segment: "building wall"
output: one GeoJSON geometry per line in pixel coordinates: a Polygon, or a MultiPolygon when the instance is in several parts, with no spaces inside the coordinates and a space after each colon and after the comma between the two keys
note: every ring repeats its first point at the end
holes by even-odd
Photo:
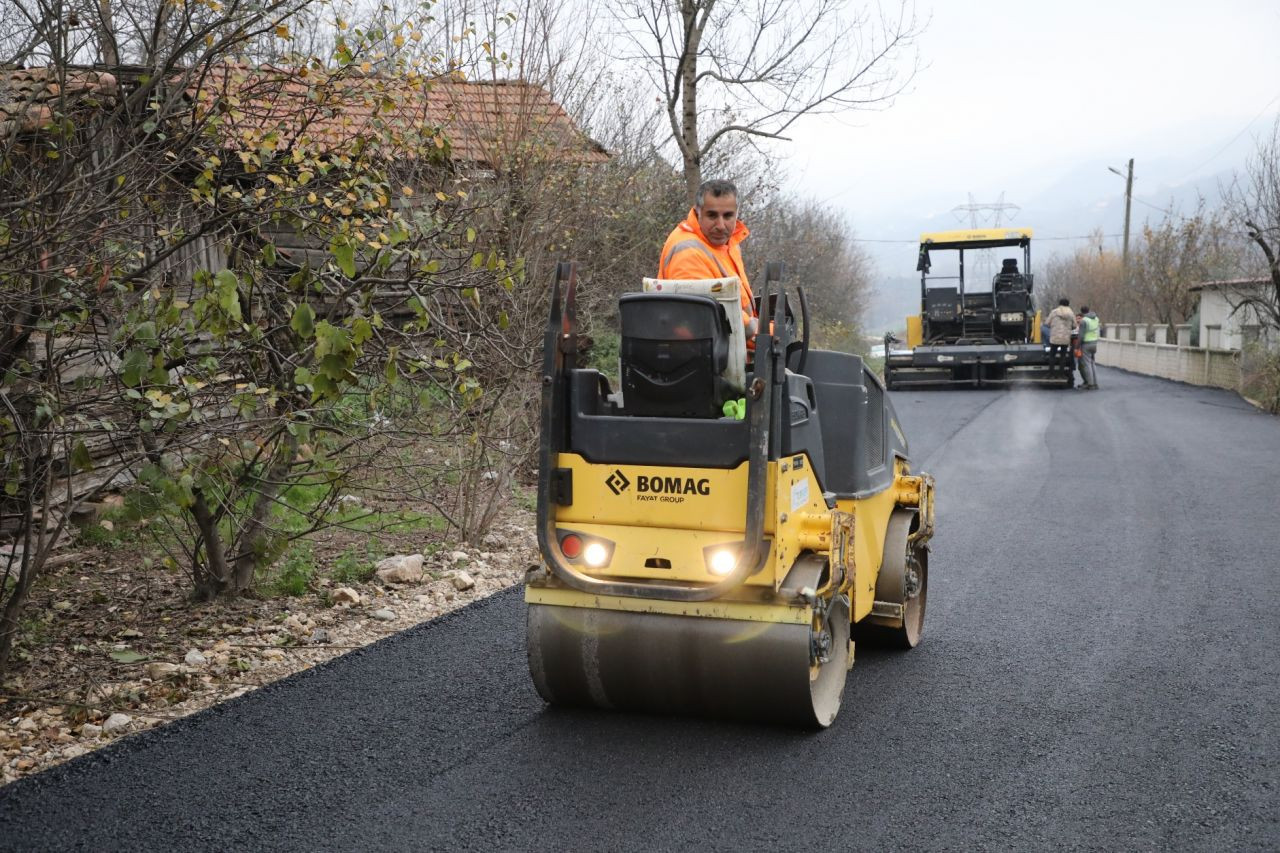
{"type": "Polygon", "coordinates": [[[1242,291],[1228,288],[1206,287],[1200,290],[1200,342],[1202,346],[1217,349],[1242,350],[1248,339],[1258,336],[1263,330],[1257,314],[1250,306],[1237,311],[1233,311],[1233,304],[1239,304],[1242,297],[1242,291]]]}

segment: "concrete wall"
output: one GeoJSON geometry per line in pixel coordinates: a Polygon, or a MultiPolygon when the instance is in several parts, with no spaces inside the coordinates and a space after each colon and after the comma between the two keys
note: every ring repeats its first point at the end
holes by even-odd
{"type": "Polygon", "coordinates": [[[1123,324],[1112,324],[1107,327],[1105,336],[1099,340],[1097,359],[1099,364],[1196,385],[1210,386],[1239,391],[1242,385],[1241,353],[1237,350],[1180,346],[1174,344],[1146,342],[1146,325],[1139,340],[1134,340],[1134,327],[1123,324]]]}

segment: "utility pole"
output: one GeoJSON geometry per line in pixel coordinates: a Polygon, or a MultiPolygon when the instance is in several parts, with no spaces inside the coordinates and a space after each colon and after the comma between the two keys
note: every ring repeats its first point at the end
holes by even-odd
{"type": "Polygon", "coordinates": [[[1127,272],[1128,266],[1128,261],[1130,226],[1134,159],[1130,158],[1128,162],[1127,175],[1123,175],[1120,171],[1112,167],[1108,167],[1111,172],[1126,178],[1124,227],[1123,232],[1122,265],[1127,272]]]}

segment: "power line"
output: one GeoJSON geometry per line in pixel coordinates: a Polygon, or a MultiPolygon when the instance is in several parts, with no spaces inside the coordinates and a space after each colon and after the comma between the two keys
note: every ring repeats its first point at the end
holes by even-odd
{"type": "Polygon", "coordinates": [[[1164,209],[1136,197],[1135,196],[1132,200],[1147,207],[1162,213],[1168,216],[1178,216],[1178,215],[1169,210],[1164,209]]]}
{"type": "Polygon", "coordinates": [[[1270,101],[1246,124],[1244,128],[1207,159],[1187,172],[1179,179],[1179,183],[1218,157],[1245,134],[1261,116],[1265,114],[1270,107],[1280,101],[1280,94],[1278,94],[1270,101]]]}

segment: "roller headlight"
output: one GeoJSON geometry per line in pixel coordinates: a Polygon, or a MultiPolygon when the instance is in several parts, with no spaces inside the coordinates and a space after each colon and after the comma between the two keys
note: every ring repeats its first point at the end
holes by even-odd
{"type": "Polygon", "coordinates": [[[737,556],[731,549],[725,548],[712,552],[708,561],[708,567],[711,573],[722,576],[726,576],[732,572],[736,566],[737,562],[737,556]]]}
{"type": "Polygon", "coordinates": [[[1011,313],[1004,313],[1000,314],[1000,322],[1006,324],[1018,323],[1023,321],[1025,315],[1020,312],[1013,312],[1011,313]]]}
{"type": "Polygon", "coordinates": [[[593,542],[587,545],[583,553],[583,558],[587,564],[593,567],[598,568],[607,564],[609,556],[608,549],[602,544],[598,542],[593,542]]]}

